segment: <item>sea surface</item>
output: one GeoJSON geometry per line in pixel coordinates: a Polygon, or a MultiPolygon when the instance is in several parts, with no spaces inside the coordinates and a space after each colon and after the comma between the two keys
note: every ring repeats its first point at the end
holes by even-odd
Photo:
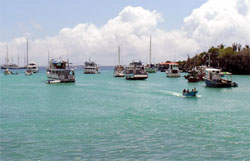
{"type": "Polygon", "coordinates": [[[206,88],[204,82],[194,83],[189,83],[183,77],[185,73],[179,78],[167,78],[165,73],[149,74],[149,78],[144,81],[129,81],[124,78],[113,78],[113,67],[102,67],[101,74],[91,75],[86,75],[81,68],[76,70],[76,82],[68,84],[46,84],[46,73],[43,67],[39,73],[29,76],[25,76],[23,70],[18,70],[19,75],[5,76],[1,69],[0,80],[0,160],[119,160],[210,160],[231,160],[235,161],[250,160],[250,76],[234,75],[232,79],[240,85],[236,88],[206,88]],[[184,98],[181,93],[184,88],[195,88],[199,91],[197,98],[184,98]]]}

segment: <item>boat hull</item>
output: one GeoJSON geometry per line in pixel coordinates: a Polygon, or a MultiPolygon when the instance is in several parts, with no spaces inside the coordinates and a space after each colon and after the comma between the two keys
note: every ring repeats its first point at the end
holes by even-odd
{"type": "Polygon", "coordinates": [[[116,73],[115,72],[114,77],[124,77],[125,75],[120,73],[116,73]]]}
{"type": "Polygon", "coordinates": [[[197,96],[195,95],[199,92],[197,91],[190,91],[192,92],[184,93],[183,92],[183,96],[188,97],[192,97],[197,96]]]}
{"type": "Polygon", "coordinates": [[[215,81],[207,80],[206,78],[205,83],[207,87],[220,88],[227,88],[232,87],[232,82],[227,82],[215,81]]]}
{"type": "Polygon", "coordinates": [[[127,75],[126,78],[126,80],[144,80],[148,78],[148,75],[127,75]]]}
{"type": "Polygon", "coordinates": [[[156,73],[158,71],[154,68],[146,68],[146,70],[145,68],[146,72],[151,73],[156,73]]]}
{"type": "Polygon", "coordinates": [[[200,80],[200,79],[193,77],[189,77],[188,80],[188,82],[194,83],[195,82],[199,82],[200,80]]]}
{"type": "Polygon", "coordinates": [[[27,69],[27,67],[15,67],[5,66],[1,66],[1,69],[27,69]]]}

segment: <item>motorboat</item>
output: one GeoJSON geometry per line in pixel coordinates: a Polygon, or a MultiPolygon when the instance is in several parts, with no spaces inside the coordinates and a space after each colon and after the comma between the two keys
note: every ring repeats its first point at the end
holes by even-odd
{"type": "Polygon", "coordinates": [[[87,60],[84,64],[84,74],[99,74],[100,72],[99,71],[99,67],[94,61],[90,61],[90,58],[88,62],[87,60]]]}
{"type": "Polygon", "coordinates": [[[148,73],[144,70],[144,66],[143,66],[141,61],[137,62],[133,61],[133,62],[129,64],[130,65],[126,67],[125,71],[125,75],[127,80],[144,80],[148,78],[148,73]]]}
{"type": "Polygon", "coordinates": [[[187,88],[187,90],[185,89],[183,90],[182,95],[186,97],[190,97],[197,96],[195,95],[199,92],[195,89],[197,88],[192,89],[190,92],[187,88]]]}
{"type": "Polygon", "coordinates": [[[27,69],[28,69],[34,73],[35,73],[39,72],[39,69],[35,62],[32,62],[28,64],[27,69]]]}
{"type": "Polygon", "coordinates": [[[178,66],[180,65],[177,63],[170,62],[172,63],[168,63],[169,67],[166,71],[167,77],[180,77],[180,72],[178,66]]]}
{"type": "Polygon", "coordinates": [[[207,87],[223,88],[224,87],[237,87],[238,85],[237,83],[232,81],[232,73],[226,72],[221,72],[221,69],[211,68],[207,68],[206,71],[205,83],[207,87]],[[222,76],[226,77],[226,79],[222,79],[222,76]]]}
{"type": "Polygon", "coordinates": [[[75,74],[74,69],[71,69],[69,65],[69,61],[68,60],[60,59],[58,60],[53,59],[49,60],[49,66],[47,68],[47,72],[48,82],[52,82],[53,84],[53,81],[56,82],[64,83],[75,82],[75,74]]]}

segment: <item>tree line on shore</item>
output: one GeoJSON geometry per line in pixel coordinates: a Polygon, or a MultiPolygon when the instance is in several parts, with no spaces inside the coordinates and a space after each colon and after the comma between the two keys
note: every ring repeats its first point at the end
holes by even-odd
{"type": "Polygon", "coordinates": [[[188,55],[188,59],[185,61],[180,61],[178,62],[181,69],[185,71],[187,71],[191,69],[195,66],[200,66],[204,65],[209,66],[209,61],[210,63],[210,67],[219,68],[220,68],[224,71],[226,71],[230,72],[234,74],[250,74],[250,49],[249,45],[245,45],[243,48],[242,45],[238,43],[233,43],[232,46],[225,47],[225,45],[221,44],[216,47],[213,46],[209,48],[207,52],[205,51],[198,54],[191,58],[188,55]]]}

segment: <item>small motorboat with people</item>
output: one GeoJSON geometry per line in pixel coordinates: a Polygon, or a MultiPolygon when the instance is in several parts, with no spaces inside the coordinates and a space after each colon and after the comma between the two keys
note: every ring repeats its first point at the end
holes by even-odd
{"type": "Polygon", "coordinates": [[[188,82],[196,82],[203,81],[204,79],[206,66],[200,66],[198,67],[199,66],[192,68],[189,72],[188,70],[188,75],[183,76],[186,77],[184,78],[188,80],[188,82]]]}
{"type": "Polygon", "coordinates": [[[28,69],[24,72],[26,73],[24,74],[28,76],[33,74],[32,70],[28,69]]]}
{"type": "Polygon", "coordinates": [[[192,89],[190,92],[188,88],[187,90],[185,89],[183,90],[182,95],[186,97],[195,96],[196,96],[196,95],[198,92],[196,89],[197,88],[192,89]]]}
{"type": "Polygon", "coordinates": [[[4,71],[4,75],[12,75],[12,71],[8,70],[8,69],[7,67],[4,71]]]}
{"type": "Polygon", "coordinates": [[[207,69],[206,70],[206,75],[205,82],[207,87],[223,88],[228,87],[238,87],[238,84],[237,83],[232,81],[232,73],[226,72],[221,72],[221,69],[209,68],[207,69]],[[221,78],[223,76],[228,78],[224,79],[221,78]]]}

